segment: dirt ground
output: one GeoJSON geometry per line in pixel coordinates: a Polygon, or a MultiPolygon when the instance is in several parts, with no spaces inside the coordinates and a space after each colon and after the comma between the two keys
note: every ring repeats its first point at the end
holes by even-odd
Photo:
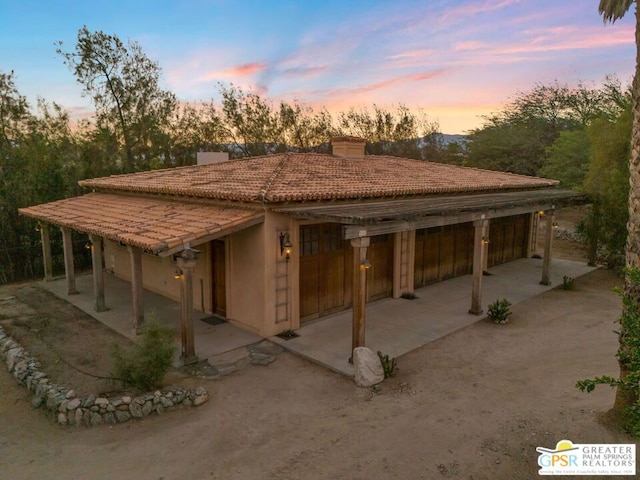
{"type": "MultiPolygon", "coordinates": [[[[512,322],[503,326],[483,320],[399,358],[397,375],[382,383],[379,390],[357,388],[351,380],[286,352],[268,367],[252,366],[214,381],[172,376],[172,381],[207,387],[211,400],[199,408],[172,412],[125,424],[88,429],[57,426],[43,411],[32,411],[27,390],[18,386],[3,367],[0,373],[0,479],[260,479],[537,479],[537,446],[552,448],[560,438],[578,443],[635,443],[630,438],[607,425],[605,414],[613,403],[614,392],[602,386],[589,395],[574,388],[576,380],[603,374],[617,375],[615,324],[621,303],[611,288],[620,282],[610,271],[599,270],[576,280],[575,291],[553,290],[513,307],[512,322]]],[[[14,326],[32,317],[32,327],[22,326],[24,334],[37,328],[29,337],[43,336],[58,317],[71,318],[81,331],[95,327],[88,336],[75,336],[75,351],[94,350],[88,338],[96,338],[105,345],[119,337],[100,327],[82,324],[91,319],[76,311],[63,311],[53,298],[38,297],[29,287],[16,286],[15,297],[31,305],[16,313],[18,303],[0,302],[0,318],[14,326]],[[48,314],[38,313],[38,305],[50,310],[48,314]]],[[[105,368],[94,351],[94,358],[81,367],[97,372],[105,368]]],[[[575,245],[554,242],[554,250],[575,252],[575,245]]],[[[0,290],[0,300],[10,296],[0,290]]]]}

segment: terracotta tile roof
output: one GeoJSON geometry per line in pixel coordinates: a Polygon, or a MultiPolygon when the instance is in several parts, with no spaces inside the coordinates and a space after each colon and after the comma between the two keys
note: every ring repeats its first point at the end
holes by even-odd
{"type": "Polygon", "coordinates": [[[190,201],[130,195],[99,193],[91,193],[84,196],[69,198],[41,205],[20,209],[21,214],[49,223],[82,232],[96,235],[137,247],[158,254],[214,235],[238,227],[251,225],[262,220],[264,214],[261,209],[232,207],[197,201],[190,201]]]}
{"type": "Polygon", "coordinates": [[[80,186],[101,190],[146,192],[238,201],[265,202],[395,197],[399,196],[541,188],[558,185],[555,180],[386,156],[367,156],[362,160],[351,160],[324,154],[303,154],[287,153],[240,159],[216,164],[184,167],[136,173],[81,181],[80,186]]]}

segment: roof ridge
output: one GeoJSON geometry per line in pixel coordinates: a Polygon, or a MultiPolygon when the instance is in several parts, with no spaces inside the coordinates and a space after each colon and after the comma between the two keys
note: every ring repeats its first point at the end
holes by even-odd
{"type": "Polygon", "coordinates": [[[281,173],[289,156],[289,152],[285,152],[282,156],[272,174],[267,180],[264,185],[260,190],[258,194],[264,204],[266,200],[267,195],[271,187],[275,181],[281,173]]]}

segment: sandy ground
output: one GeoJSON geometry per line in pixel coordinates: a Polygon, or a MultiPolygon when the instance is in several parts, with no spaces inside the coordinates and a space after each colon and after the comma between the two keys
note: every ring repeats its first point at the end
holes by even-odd
{"type": "Polygon", "coordinates": [[[605,387],[586,395],[574,388],[575,380],[599,374],[616,374],[614,325],[619,309],[619,300],[610,289],[618,280],[608,271],[597,271],[577,280],[575,291],[553,290],[515,307],[512,322],[502,327],[484,320],[400,358],[398,375],[384,382],[379,393],[355,387],[350,380],[285,352],[270,367],[250,367],[220,380],[198,381],[209,389],[212,398],[205,406],[117,426],[83,429],[58,427],[40,411],[32,411],[25,390],[17,386],[5,371],[0,372],[0,479],[102,479],[125,478],[148,479],[428,479],[439,478],[482,479],[523,479],[537,477],[535,446],[553,447],[563,437],[578,443],[618,443],[632,441],[598,420],[612,405],[613,391],[605,387]]]}
{"type": "MultiPolygon", "coordinates": [[[[43,411],[32,411],[28,394],[0,367],[0,479],[270,479],[538,479],[536,446],[553,447],[560,438],[579,443],[633,443],[632,439],[608,426],[604,415],[613,404],[614,392],[604,386],[587,395],[573,387],[577,379],[617,373],[615,328],[621,302],[611,288],[620,282],[611,272],[599,270],[577,280],[575,291],[553,290],[513,307],[512,321],[503,327],[484,320],[399,358],[397,374],[383,383],[379,391],[358,388],[348,379],[286,352],[268,367],[251,366],[218,380],[177,379],[187,384],[206,386],[212,399],[201,407],[169,413],[126,424],[88,429],[57,426],[43,411]]],[[[555,241],[555,251],[576,252],[575,245],[555,241]]],[[[39,316],[43,329],[54,328],[39,316]]],[[[101,368],[98,361],[85,367],[101,368]]],[[[84,340],[77,338],[78,350],[84,340]]]]}

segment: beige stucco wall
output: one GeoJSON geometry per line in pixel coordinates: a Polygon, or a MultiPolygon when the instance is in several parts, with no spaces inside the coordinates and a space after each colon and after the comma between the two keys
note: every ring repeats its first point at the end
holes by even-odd
{"type": "MultiPolygon", "coordinates": [[[[174,277],[176,266],[171,257],[159,257],[151,255],[142,254],[142,266],[143,288],[179,301],[180,297],[180,283],[174,277]]],[[[193,276],[193,298],[194,308],[201,311],[209,312],[211,307],[211,263],[208,242],[194,247],[202,252],[196,264],[193,276]]],[[[131,277],[129,254],[126,247],[109,240],[104,240],[104,249],[105,268],[113,272],[115,276],[129,281],[131,277]]]]}
{"type": "Polygon", "coordinates": [[[262,335],[265,307],[264,283],[265,261],[265,255],[263,242],[264,232],[264,225],[260,224],[227,236],[227,258],[225,283],[227,292],[227,320],[255,333],[262,335]]]}

